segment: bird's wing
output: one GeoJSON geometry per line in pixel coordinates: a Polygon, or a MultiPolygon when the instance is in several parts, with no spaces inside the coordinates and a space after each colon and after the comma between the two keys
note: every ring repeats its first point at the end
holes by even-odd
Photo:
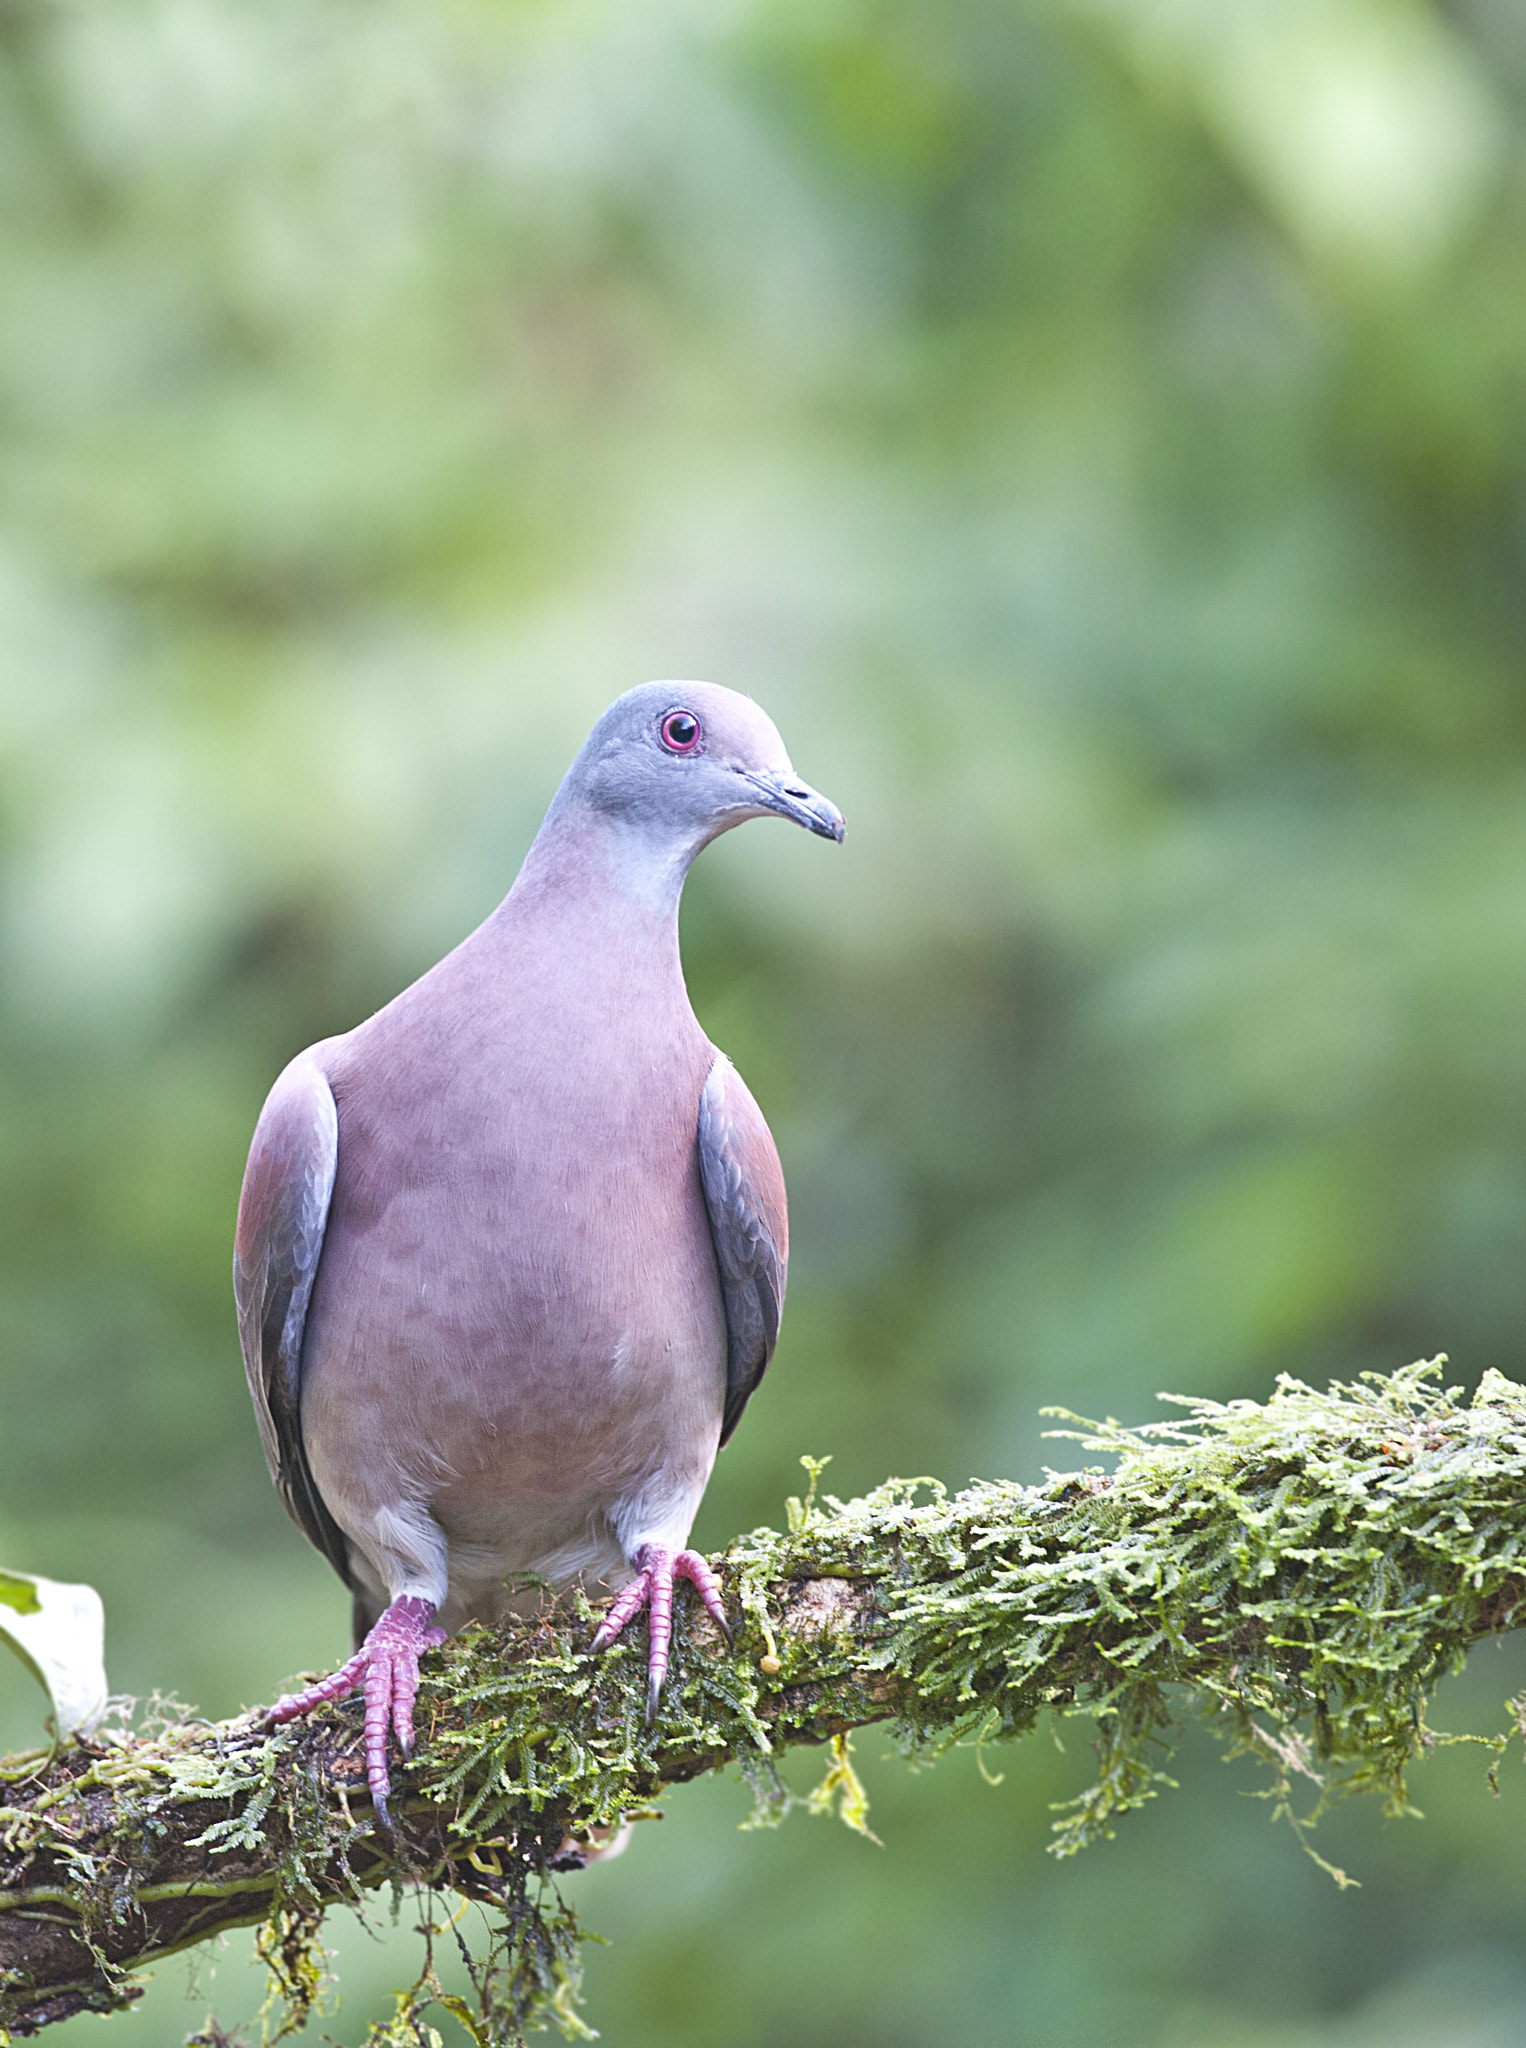
{"type": "Polygon", "coordinates": [[[727,1390],[720,1443],[725,1445],[766,1368],[776,1345],[785,1294],[788,1257],[788,1232],[784,1181],[771,1133],[749,1091],[725,1056],[717,1054],[700,1099],[698,1150],[702,1186],[720,1273],[728,1334],[727,1390]]]}
{"type": "Polygon", "coordinates": [[[327,1079],[309,1052],[286,1067],[267,1098],[255,1131],[240,1197],[233,1272],[241,1345],[264,1450],[274,1483],[296,1523],[348,1583],[350,1571],[347,1542],[322,1500],[308,1462],[301,1425],[301,1373],[304,1330],[325,1233],[338,1156],[338,1112],[327,1079]]]}

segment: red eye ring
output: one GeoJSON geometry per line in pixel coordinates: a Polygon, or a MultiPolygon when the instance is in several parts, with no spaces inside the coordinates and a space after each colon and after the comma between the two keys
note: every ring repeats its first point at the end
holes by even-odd
{"type": "Polygon", "coordinates": [[[659,728],[659,735],[664,748],[676,754],[691,754],[698,750],[703,734],[701,722],[693,713],[683,709],[676,709],[663,716],[659,728]]]}

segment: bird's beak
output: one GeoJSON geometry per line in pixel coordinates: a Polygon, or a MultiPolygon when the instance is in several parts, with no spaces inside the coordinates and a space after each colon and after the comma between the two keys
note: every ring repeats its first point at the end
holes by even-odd
{"type": "Polygon", "coordinates": [[[747,773],[744,778],[758,794],[759,799],[766,809],[801,825],[815,834],[842,844],[846,829],[843,815],[830,800],[797,778],[747,773]]]}

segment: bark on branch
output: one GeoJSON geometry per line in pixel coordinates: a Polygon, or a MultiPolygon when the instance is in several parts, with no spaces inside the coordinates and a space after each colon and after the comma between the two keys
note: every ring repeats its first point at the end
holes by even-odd
{"type": "Polygon", "coordinates": [[[1310,1788],[1300,1829],[1334,1798],[1373,1788],[1402,1805],[1404,1768],[1424,1749],[1427,1694],[1481,1635],[1515,1626],[1526,1611],[1526,1390],[1491,1374],[1469,1405],[1438,1387],[1433,1366],[1319,1392],[1285,1381],[1268,1404],[1186,1402],[1184,1419],[1136,1430],[1081,1424],[1079,1440],[1114,1463],[1028,1487],[991,1482],[949,1497],[923,1483],[890,1482],[861,1501],[791,1501],[788,1532],[754,1531],[716,1559],[736,1637],[732,1647],[685,1601],[664,1709],[645,1727],[640,1642],[590,1658],[588,1610],[552,1612],[499,1633],[472,1629],[426,1662],[417,1761],[399,1775],[397,1838],[372,1825],[354,1705],[265,1738],[257,1719],[110,1729],[93,1740],[0,1763],[0,2040],[132,1997],[131,1970],[232,1926],[262,1922],[267,1953],[299,2013],[314,1981],[305,1949],[325,1907],[387,1882],[427,1882],[487,1901],[497,1929],[469,2019],[483,2042],[509,2041],[535,2013],[571,2021],[579,1936],[554,1874],[578,1861],[577,1842],[696,1774],[740,1764],[764,1808],[788,1803],[772,1760],[790,1745],[834,1743],[822,1794],[861,1818],[846,1733],[888,1720],[908,1748],[1012,1739],[1048,1710],[1096,1716],[1100,1775],[1057,1826],[1058,1850],[1078,1848],[1152,1793],[1177,1727],[1194,1713],[1273,1770],[1289,1814],[1296,1779],[1310,1788]]]}

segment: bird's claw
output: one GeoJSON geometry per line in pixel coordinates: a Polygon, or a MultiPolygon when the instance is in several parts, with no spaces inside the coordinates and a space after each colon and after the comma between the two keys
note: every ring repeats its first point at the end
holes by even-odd
{"type": "Polygon", "coordinates": [[[377,1817],[390,1831],[392,1823],[387,1801],[391,1790],[386,1749],[389,1727],[405,1759],[411,1756],[415,1741],[413,1710],[418,1689],[420,1655],[446,1640],[445,1630],[427,1625],[433,1609],[425,1599],[406,1595],[392,1602],[369,1632],[359,1651],[338,1671],[301,1692],[283,1697],[266,1713],[264,1725],[268,1730],[300,1717],[363,1686],[365,1699],[364,1748],[368,1786],[377,1817]]]}
{"type": "Polygon", "coordinates": [[[703,1556],[686,1548],[675,1553],[649,1543],[635,1552],[636,1575],[611,1603],[592,1640],[591,1648],[597,1652],[609,1647],[640,1608],[647,1607],[649,1620],[648,1682],[646,1719],[649,1726],[653,1720],[669,1662],[672,1628],[672,1607],[676,1580],[685,1578],[694,1585],[707,1610],[728,1642],[732,1639],[719,1583],[703,1556]]]}

